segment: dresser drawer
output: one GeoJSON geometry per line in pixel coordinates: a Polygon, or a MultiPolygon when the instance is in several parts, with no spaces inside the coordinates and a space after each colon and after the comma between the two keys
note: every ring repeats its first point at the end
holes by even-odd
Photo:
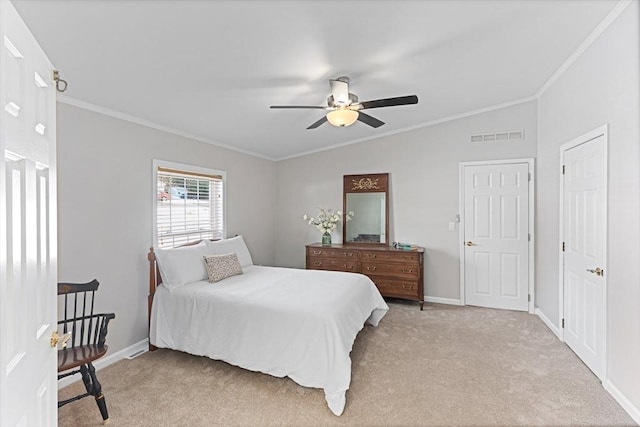
{"type": "Polygon", "coordinates": [[[382,263],[375,261],[367,261],[363,260],[361,263],[362,267],[362,273],[371,276],[389,276],[408,279],[419,279],[419,263],[382,263]]]}
{"type": "Polygon", "coordinates": [[[338,258],[351,259],[355,260],[358,259],[358,252],[346,249],[324,248],[308,248],[308,256],[312,258],[316,257],[329,258],[338,258]]]}
{"type": "Polygon", "coordinates": [[[307,269],[325,270],[336,271],[355,272],[359,272],[360,268],[358,261],[352,261],[344,259],[330,259],[315,257],[309,257],[307,265],[307,269]]]}
{"type": "Polygon", "coordinates": [[[360,255],[362,261],[370,260],[373,261],[385,262],[389,261],[394,262],[419,262],[420,254],[416,252],[401,252],[393,251],[395,252],[371,251],[361,251],[360,255]]]}
{"type": "Polygon", "coordinates": [[[390,279],[386,277],[376,276],[370,276],[383,296],[398,297],[408,297],[420,299],[419,290],[419,284],[415,281],[406,281],[390,279]]]}
{"type": "Polygon", "coordinates": [[[419,248],[415,251],[404,251],[390,248],[356,245],[322,245],[318,243],[306,246],[306,269],[353,272],[364,274],[371,278],[383,296],[418,301],[421,311],[424,303],[423,279],[423,266],[424,248],[419,248]]]}

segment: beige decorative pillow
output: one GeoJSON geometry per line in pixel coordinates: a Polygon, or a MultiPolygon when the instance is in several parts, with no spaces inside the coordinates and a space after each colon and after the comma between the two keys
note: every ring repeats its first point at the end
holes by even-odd
{"type": "Polygon", "coordinates": [[[210,282],[214,283],[235,275],[243,274],[242,269],[237,256],[236,253],[231,253],[222,255],[203,256],[208,276],[210,282]]]}

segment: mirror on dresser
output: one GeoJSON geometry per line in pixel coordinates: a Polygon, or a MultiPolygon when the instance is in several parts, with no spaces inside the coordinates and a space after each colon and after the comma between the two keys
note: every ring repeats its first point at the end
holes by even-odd
{"type": "Polygon", "coordinates": [[[343,181],[343,201],[345,213],[353,212],[353,218],[349,221],[345,221],[343,225],[343,243],[348,244],[369,244],[388,245],[389,229],[388,222],[389,210],[388,173],[376,174],[345,175],[343,181]]]}

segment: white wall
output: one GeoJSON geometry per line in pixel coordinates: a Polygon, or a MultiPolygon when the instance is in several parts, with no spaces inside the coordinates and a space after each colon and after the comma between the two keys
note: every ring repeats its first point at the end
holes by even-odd
{"type": "MultiPolygon", "coordinates": [[[[454,221],[458,210],[458,164],[463,161],[535,157],[536,149],[536,125],[537,104],[533,101],[436,125],[305,156],[279,161],[277,165],[277,231],[276,264],[282,266],[305,267],[305,244],[320,241],[320,233],[299,218],[305,213],[314,214],[317,207],[342,209],[342,177],[346,174],[375,173],[390,173],[390,240],[416,244],[426,247],[425,266],[425,295],[459,301],[459,232],[448,232],[448,223],[454,221]],[[525,141],[515,142],[470,143],[470,135],[516,129],[525,129],[525,141]]],[[[341,241],[341,228],[333,233],[333,242],[341,241]]]]}
{"type": "Polygon", "coordinates": [[[100,310],[116,312],[116,318],[110,327],[108,342],[112,354],[147,337],[148,250],[152,243],[152,202],[155,195],[155,187],[152,182],[152,159],[156,158],[227,171],[227,235],[243,234],[256,264],[273,265],[275,260],[274,242],[275,184],[276,171],[274,162],[246,155],[64,104],[58,103],[58,135],[59,281],[88,281],[96,277],[101,283],[98,301],[100,310]]]}
{"type": "Polygon", "coordinates": [[[607,366],[609,382],[634,405],[637,412],[640,407],[640,233],[640,50],[639,11],[638,2],[633,2],[612,24],[539,99],[538,186],[537,263],[537,304],[545,316],[557,326],[559,315],[558,279],[559,187],[559,146],[603,124],[609,124],[609,194],[607,289],[608,362],[607,366]]]}

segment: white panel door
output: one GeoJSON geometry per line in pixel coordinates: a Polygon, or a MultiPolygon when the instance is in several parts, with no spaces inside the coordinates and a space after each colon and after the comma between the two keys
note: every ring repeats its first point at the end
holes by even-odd
{"type": "Polygon", "coordinates": [[[464,273],[465,304],[515,310],[528,310],[529,246],[528,242],[529,224],[529,163],[499,163],[480,165],[465,165],[463,173],[464,185],[464,273]]]}
{"type": "Polygon", "coordinates": [[[0,55],[0,188],[0,426],[51,426],[57,424],[57,350],[50,345],[52,333],[57,329],[56,298],[57,288],[56,257],[56,146],[55,90],[52,80],[53,67],[11,4],[0,0],[0,31],[3,43],[0,55]]]}
{"type": "Polygon", "coordinates": [[[572,148],[564,152],[563,201],[564,265],[563,270],[564,292],[564,340],[595,374],[602,380],[605,370],[605,310],[606,298],[605,259],[606,237],[606,143],[604,134],[596,138],[572,148]]]}

